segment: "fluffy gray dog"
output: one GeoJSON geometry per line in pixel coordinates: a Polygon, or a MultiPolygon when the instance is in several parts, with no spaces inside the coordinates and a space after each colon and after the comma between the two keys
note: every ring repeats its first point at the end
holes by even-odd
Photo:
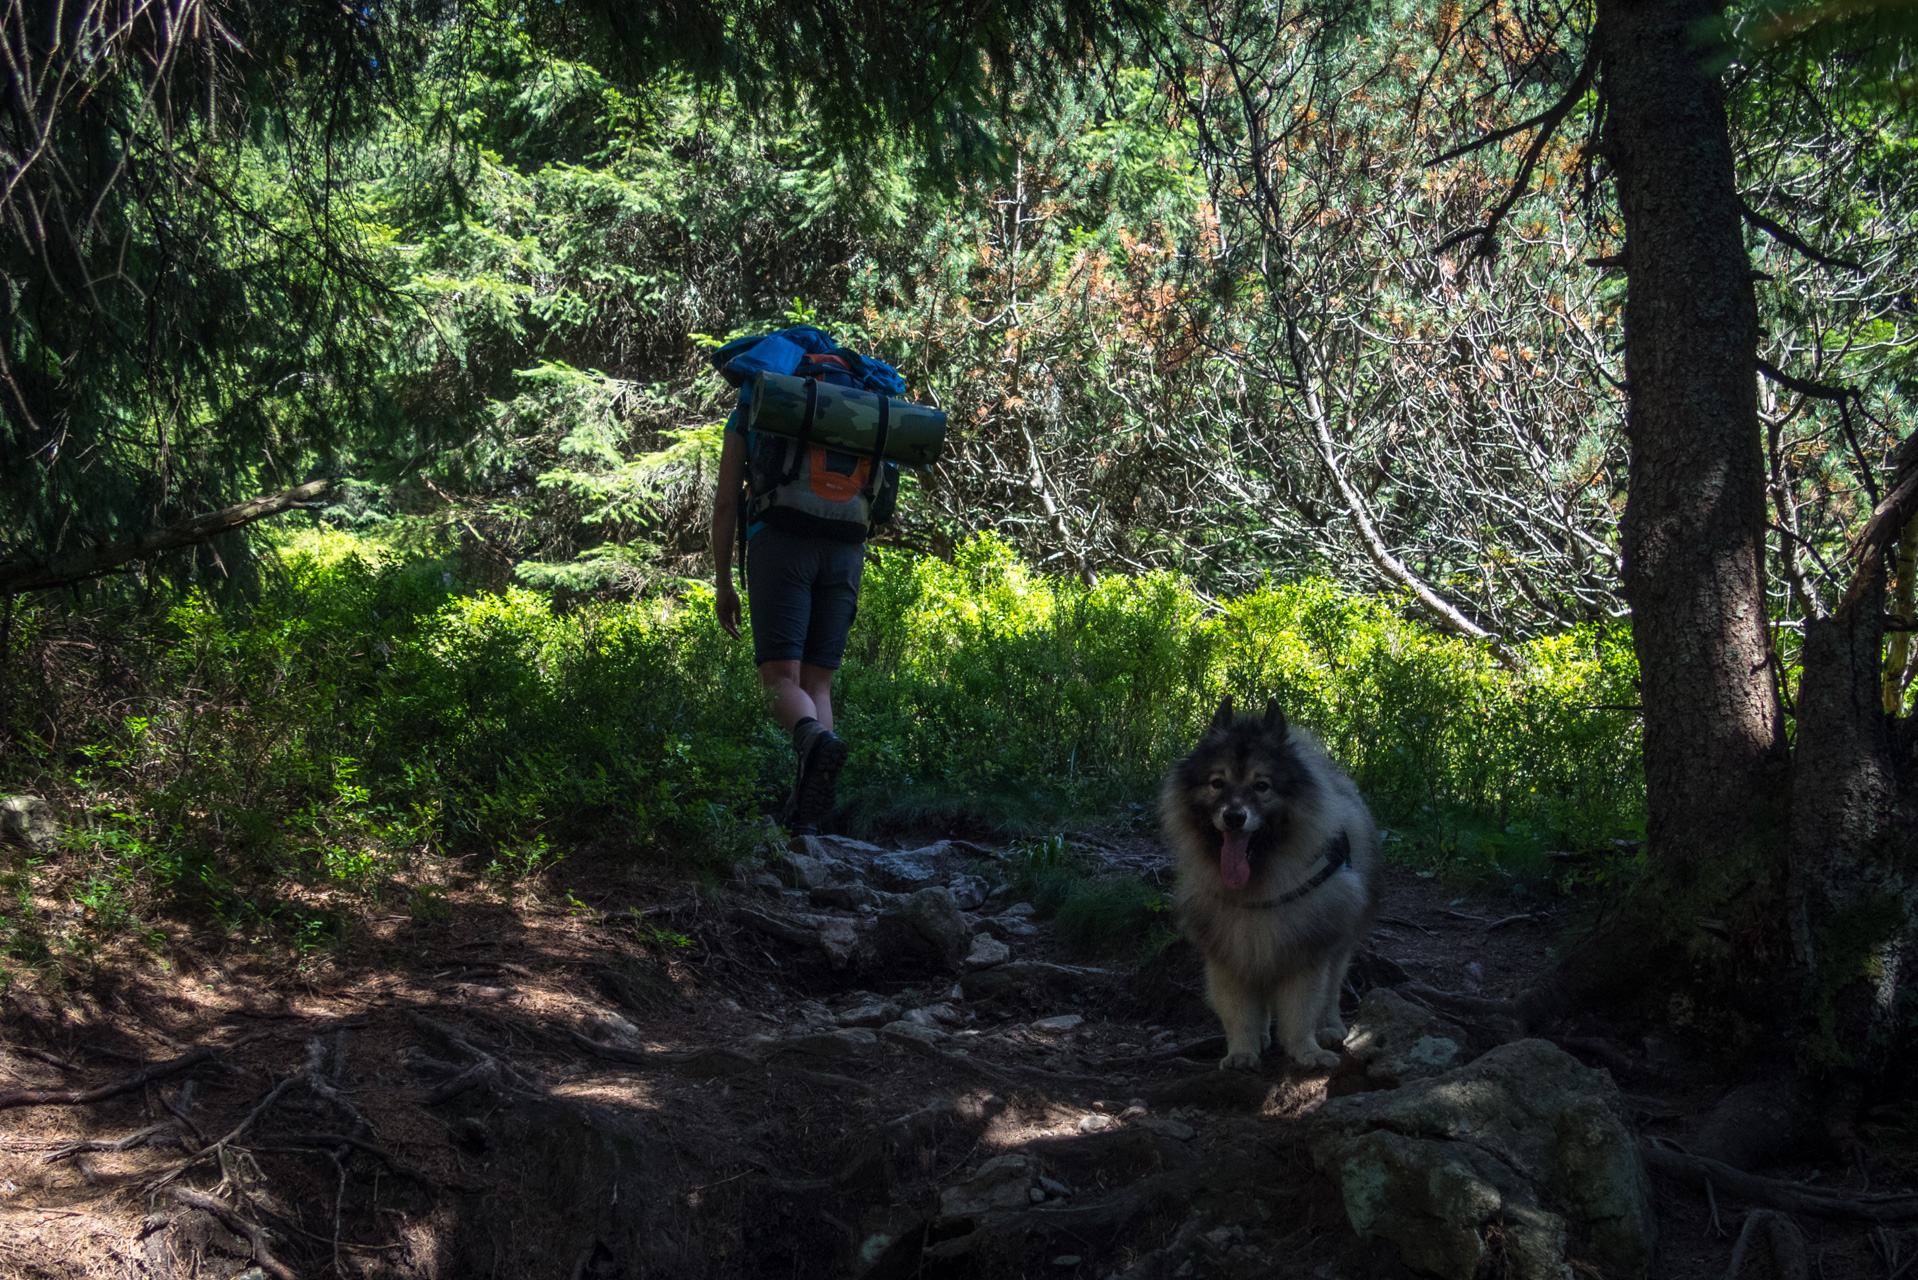
{"type": "Polygon", "coordinates": [[[1261,1050],[1276,1041],[1293,1060],[1308,1068],[1333,1068],[1346,1033],[1338,1003],[1344,975],[1375,914],[1381,873],[1378,831],[1354,784],[1307,733],[1289,727],[1275,699],[1262,718],[1235,714],[1230,697],[1221,705],[1195,749],[1172,769],[1162,790],[1162,828],[1179,861],[1177,907],[1184,930],[1205,956],[1207,1000],[1223,1022],[1228,1047],[1220,1068],[1256,1069],[1261,1050]]]}

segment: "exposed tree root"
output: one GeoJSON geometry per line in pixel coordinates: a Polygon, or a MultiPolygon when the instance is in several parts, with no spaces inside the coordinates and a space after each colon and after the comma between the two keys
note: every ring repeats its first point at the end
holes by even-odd
{"type": "Polygon", "coordinates": [[[1804,1234],[1789,1217],[1769,1209],[1756,1209],[1749,1213],[1737,1239],[1727,1274],[1727,1280],[1737,1280],[1743,1268],[1751,1245],[1760,1229],[1764,1231],[1770,1254],[1773,1280],[1811,1280],[1804,1234]]]}
{"type": "Polygon", "coordinates": [[[89,1104],[138,1089],[153,1081],[177,1074],[213,1058],[214,1052],[210,1046],[200,1046],[177,1058],[152,1065],[108,1084],[85,1090],[26,1090],[0,1095],[0,1109],[24,1106],[89,1104]]]}
{"type": "Polygon", "coordinates": [[[1015,1252],[1034,1231],[1060,1230],[1083,1237],[1086,1232],[1112,1232],[1121,1228],[1142,1213],[1170,1206],[1184,1208],[1198,1191],[1205,1175],[1197,1169],[1185,1169],[1142,1178],[1107,1197],[1082,1203],[1041,1205],[1025,1210],[986,1214],[971,1233],[926,1247],[926,1256],[937,1259],[949,1259],[979,1252],[1015,1252]]]}
{"type": "Polygon", "coordinates": [[[1797,1185],[1748,1173],[1713,1159],[1685,1154],[1649,1144],[1641,1148],[1648,1169],[1699,1189],[1713,1184],[1719,1190],[1751,1203],[1786,1212],[1830,1219],[1887,1223],[1918,1220],[1918,1194],[1888,1195],[1841,1195],[1811,1191],[1797,1185]]]}
{"type": "Polygon", "coordinates": [[[265,1230],[241,1216],[224,1201],[213,1195],[185,1187],[174,1187],[171,1194],[181,1204],[210,1213],[230,1229],[245,1236],[253,1247],[253,1261],[264,1271],[277,1280],[297,1280],[296,1273],[275,1258],[268,1247],[265,1230]]]}
{"type": "Polygon", "coordinates": [[[491,1054],[470,1043],[454,1028],[415,1010],[406,1010],[406,1018],[418,1028],[472,1059],[474,1064],[429,1093],[422,1101],[431,1104],[441,1102],[482,1084],[505,1094],[532,1094],[538,1092],[530,1083],[491,1054]]]}
{"type": "Polygon", "coordinates": [[[1113,1082],[1109,1077],[1071,1074],[1020,1064],[995,1065],[944,1050],[932,1043],[915,1037],[901,1036],[892,1041],[914,1052],[958,1069],[969,1072],[1008,1089],[1017,1089],[1024,1080],[1042,1081],[1049,1084],[1103,1090],[1110,1089],[1113,1082]]]}
{"type": "Polygon", "coordinates": [[[1211,1222],[1211,1215],[1203,1210],[1189,1215],[1166,1245],[1144,1255],[1119,1276],[1119,1280],[1166,1280],[1192,1250],[1199,1236],[1211,1222]]]}
{"type": "Polygon", "coordinates": [[[146,1127],[117,1140],[91,1140],[73,1143],[54,1151],[46,1157],[47,1163],[57,1163],[83,1153],[98,1152],[123,1152],[147,1145],[160,1137],[172,1135],[175,1142],[179,1141],[177,1134],[179,1127],[177,1121],[169,1120],[146,1127]]]}

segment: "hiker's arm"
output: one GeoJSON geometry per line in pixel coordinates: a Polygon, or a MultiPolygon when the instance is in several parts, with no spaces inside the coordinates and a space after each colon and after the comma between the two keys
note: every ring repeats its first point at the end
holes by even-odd
{"type": "Polygon", "coordinates": [[[715,566],[715,608],[718,622],[727,633],[736,638],[741,634],[741,603],[731,580],[736,524],[739,517],[738,499],[742,482],[746,448],[744,434],[728,431],[724,437],[713,510],[712,543],[715,566]]]}

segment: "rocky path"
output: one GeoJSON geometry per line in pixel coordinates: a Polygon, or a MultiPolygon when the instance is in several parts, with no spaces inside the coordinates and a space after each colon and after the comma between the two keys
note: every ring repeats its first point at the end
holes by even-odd
{"type": "MultiPolygon", "coordinates": [[[[891,848],[828,837],[739,868],[723,891],[634,877],[616,856],[574,855],[536,901],[458,890],[441,917],[380,916],[324,964],[275,965],[243,947],[179,946],[166,964],[125,965],[60,998],[7,994],[0,1072],[0,1275],[172,1277],[1055,1276],[1537,1277],[1722,1274],[1747,1204],[1717,1197],[1724,1237],[1694,1231],[1693,1194],[1650,1182],[1638,1158],[1641,1131],[1678,1137],[1715,1086],[1665,1040],[1603,1028],[1567,1028],[1557,1044],[1517,1036],[1495,1011],[1539,966],[1559,924],[1545,910],[1493,909],[1410,873],[1394,873],[1379,932],[1352,976],[1345,1060],[1329,1077],[1217,1071],[1222,1044],[1184,947],[1151,964],[1070,955],[1012,887],[1004,851],[955,839],[891,848]]],[[[1869,1229],[1803,1218],[1830,1276],[1887,1274],[1869,1229]]],[[[1163,856],[1147,841],[1086,833],[1079,847],[1113,872],[1164,880],[1163,856]]]]}

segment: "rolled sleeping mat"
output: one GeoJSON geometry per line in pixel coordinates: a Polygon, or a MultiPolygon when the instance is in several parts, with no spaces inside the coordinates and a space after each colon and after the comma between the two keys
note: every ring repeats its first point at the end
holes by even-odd
{"type": "Polygon", "coordinates": [[[947,426],[947,415],[940,409],[903,402],[861,389],[762,371],[754,372],[747,428],[781,436],[807,438],[811,443],[852,454],[871,455],[881,422],[881,404],[885,402],[886,424],[883,457],[906,465],[928,465],[942,454],[947,426]],[[810,431],[806,431],[808,394],[814,398],[810,431]]]}

